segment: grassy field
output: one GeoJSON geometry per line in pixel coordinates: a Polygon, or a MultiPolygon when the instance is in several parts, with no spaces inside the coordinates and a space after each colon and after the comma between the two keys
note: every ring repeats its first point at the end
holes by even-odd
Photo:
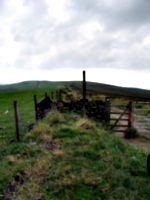
{"type": "Polygon", "coordinates": [[[19,124],[20,128],[21,136],[27,131],[27,126],[30,124],[35,123],[35,116],[34,99],[34,95],[38,96],[37,97],[37,102],[40,102],[45,96],[45,91],[50,96],[52,91],[53,93],[54,91],[54,98],[56,98],[56,92],[57,88],[53,87],[53,88],[50,87],[49,89],[47,88],[35,90],[25,90],[21,91],[21,90],[10,92],[4,93],[0,93],[0,127],[2,127],[2,129],[0,129],[0,138],[1,138],[0,142],[5,141],[4,143],[7,141],[14,140],[16,137],[15,123],[14,112],[14,101],[17,101],[18,105],[19,119],[19,124]]]}
{"type": "MultiPolygon", "coordinates": [[[[54,110],[49,113],[46,118],[36,124],[31,132],[25,134],[20,143],[15,142],[0,148],[0,156],[1,162],[0,169],[1,173],[0,180],[0,193],[4,191],[5,197],[17,200],[38,199],[46,200],[50,199],[59,200],[81,200],[85,199],[90,200],[92,199],[97,200],[106,199],[110,200],[117,199],[127,199],[146,200],[150,198],[150,183],[146,168],[146,154],[141,150],[135,148],[127,144],[120,138],[110,132],[105,130],[101,125],[72,113],[61,114],[54,110]],[[9,182],[11,186],[13,186],[15,190],[13,194],[8,194],[6,191],[9,182]],[[25,182],[21,184],[13,179],[17,173],[25,182]]],[[[3,195],[1,195],[1,199],[3,199],[3,195]]]]}
{"type": "MultiPolygon", "coordinates": [[[[100,200],[127,199],[146,200],[150,198],[150,183],[146,167],[146,154],[143,150],[135,148],[126,143],[120,138],[107,130],[99,123],[83,118],[77,114],[71,113],[61,114],[54,110],[47,115],[46,118],[36,123],[35,121],[34,100],[33,96],[37,95],[38,102],[44,98],[45,92],[49,95],[67,84],[67,82],[61,85],[60,82],[51,86],[52,87],[45,86],[37,89],[33,88],[29,90],[24,90],[20,87],[15,90],[0,93],[0,127],[5,128],[0,130],[0,158],[1,162],[0,169],[1,173],[0,180],[0,199],[10,198],[16,200],[47,200],[51,199],[56,200],[78,200],[89,199],[100,200]],[[21,142],[16,142],[13,103],[16,99],[18,103],[19,113],[19,119],[21,134],[21,142]],[[28,132],[26,126],[33,122],[35,125],[32,131],[28,132]],[[13,178],[18,174],[24,181],[23,185],[13,178]],[[14,189],[13,193],[9,195],[8,188],[14,189]]],[[[121,99],[116,101],[122,101],[121,99]]]]}

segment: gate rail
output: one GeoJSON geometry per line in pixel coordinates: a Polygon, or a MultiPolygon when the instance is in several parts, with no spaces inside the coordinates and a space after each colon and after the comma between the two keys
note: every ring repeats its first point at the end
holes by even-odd
{"type": "Polygon", "coordinates": [[[111,107],[110,112],[110,129],[116,132],[124,132],[125,129],[120,129],[123,128],[127,128],[132,127],[132,103],[130,100],[129,102],[126,106],[126,104],[111,104],[110,107],[111,107]],[[117,128],[119,129],[114,129],[117,128]],[[120,121],[120,125],[119,123],[120,121]],[[111,123],[112,122],[114,123],[111,123]]]}
{"type": "Polygon", "coordinates": [[[140,133],[150,133],[150,102],[133,102],[133,126],[138,130],[140,130],[140,133]],[[143,105],[148,105],[149,108],[143,108],[142,109],[143,105]]]}

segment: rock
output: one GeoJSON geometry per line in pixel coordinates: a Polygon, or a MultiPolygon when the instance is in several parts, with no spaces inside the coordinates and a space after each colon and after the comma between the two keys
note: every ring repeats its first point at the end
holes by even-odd
{"type": "Polygon", "coordinates": [[[45,146],[45,148],[51,151],[52,151],[56,148],[56,144],[52,142],[47,142],[45,146]]]}
{"type": "Polygon", "coordinates": [[[15,184],[11,183],[9,183],[5,191],[5,194],[13,194],[15,191],[15,184]]]}

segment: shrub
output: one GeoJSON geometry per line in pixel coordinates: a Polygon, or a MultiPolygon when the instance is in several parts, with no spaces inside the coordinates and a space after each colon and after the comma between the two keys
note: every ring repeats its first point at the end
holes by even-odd
{"type": "Polygon", "coordinates": [[[139,133],[138,133],[137,129],[136,129],[133,127],[129,128],[127,128],[124,133],[124,137],[128,139],[130,138],[134,138],[139,137],[139,133]]]}

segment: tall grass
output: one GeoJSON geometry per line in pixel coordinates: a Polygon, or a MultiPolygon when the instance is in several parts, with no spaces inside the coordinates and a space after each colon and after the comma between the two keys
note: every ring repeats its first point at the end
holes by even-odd
{"type": "Polygon", "coordinates": [[[70,113],[62,114],[54,110],[52,110],[44,119],[40,121],[34,126],[33,130],[25,134],[21,143],[17,143],[11,144],[7,147],[1,149],[1,154],[2,165],[0,165],[1,176],[0,177],[0,191],[2,192],[6,187],[9,182],[13,181],[16,173],[20,173],[24,180],[24,184],[16,184],[14,194],[9,196],[13,199],[17,200],[36,199],[48,200],[49,199],[57,200],[59,199],[64,200],[68,199],[73,200],[81,200],[85,199],[89,200],[108,199],[129,199],[146,200],[150,198],[150,193],[149,189],[150,185],[149,179],[146,168],[146,154],[141,150],[133,147],[126,143],[120,138],[110,132],[105,130],[99,123],[83,118],[76,114],[70,113]]]}

